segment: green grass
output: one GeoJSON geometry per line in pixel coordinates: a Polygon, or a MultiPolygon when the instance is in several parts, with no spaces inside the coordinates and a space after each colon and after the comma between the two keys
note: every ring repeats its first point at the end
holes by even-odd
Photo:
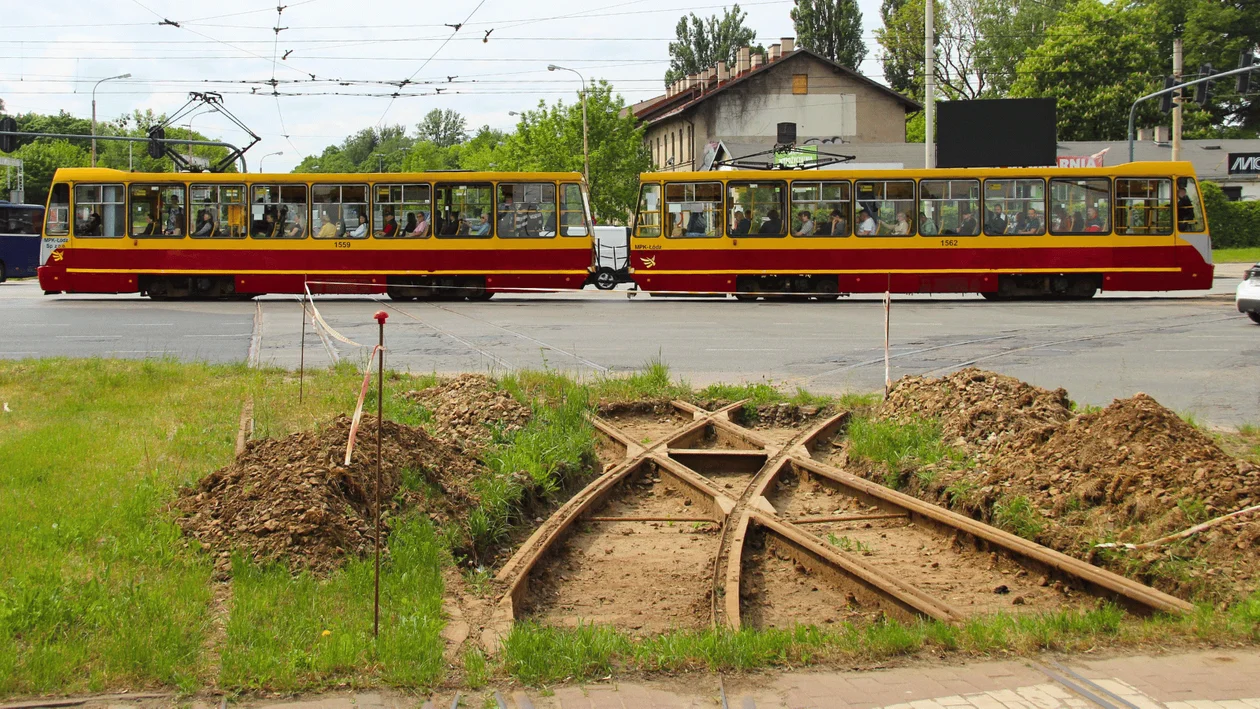
{"type": "Polygon", "coordinates": [[[847,431],[850,455],[884,464],[886,468],[885,485],[895,488],[900,487],[903,472],[912,468],[935,463],[945,460],[962,461],[961,453],[944,443],[941,438],[941,429],[936,421],[919,420],[903,423],[877,420],[869,417],[861,416],[854,418],[847,431]]]}
{"type": "Polygon", "coordinates": [[[957,653],[961,655],[1034,654],[1046,651],[1070,652],[1105,647],[1140,646],[1157,641],[1165,644],[1179,640],[1246,641],[1260,640],[1260,592],[1224,612],[1207,605],[1184,617],[1159,616],[1138,619],[1109,604],[1092,610],[1014,616],[1002,614],[972,619],[959,626],[923,620],[905,624],[892,620],[860,626],[848,623],[825,627],[799,626],[790,629],[677,631],[649,637],[637,637],[607,627],[586,625],[569,630],[519,622],[507,638],[495,669],[526,685],[535,686],[595,679],[624,672],[738,672],[758,669],[879,662],[924,651],[957,653]]]}
{"type": "Polygon", "coordinates": [[[1019,495],[1000,499],[993,507],[993,523],[997,526],[1021,537],[1034,540],[1044,529],[1046,525],[1045,518],[1026,496],[1019,495]]]}
{"type": "Polygon", "coordinates": [[[1214,249],[1212,253],[1214,263],[1253,263],[1260,262],[1260,247],[1248,247],[1244,248],[1236,248],[1214,249]]]}

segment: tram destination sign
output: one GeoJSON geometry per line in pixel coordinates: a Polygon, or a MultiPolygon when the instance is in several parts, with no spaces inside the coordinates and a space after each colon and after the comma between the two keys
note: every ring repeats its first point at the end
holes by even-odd
{"type": "Polygon", "coordinates": [[[1260,174],[1260,152],[1251,152],[1247,153],[1228,153],[1228,174],[1233,175],[1255,175],[1260,174]]]}

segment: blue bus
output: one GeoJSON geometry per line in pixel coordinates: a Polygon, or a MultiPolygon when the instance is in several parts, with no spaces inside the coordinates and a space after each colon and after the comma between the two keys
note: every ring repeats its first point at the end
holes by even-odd
{"type": "Polygon", "coordinates": [[[41,256],[41,231],[45,208],[38,205],[16,204],[0,201],[0,284],[10,277],[19,278],[36,276],[41,256]]]}

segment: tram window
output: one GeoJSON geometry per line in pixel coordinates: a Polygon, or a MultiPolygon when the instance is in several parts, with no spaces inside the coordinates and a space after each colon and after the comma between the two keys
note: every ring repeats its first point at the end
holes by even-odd
{"type": "MultiPolygon", "coordinates": [[[[312,186],[311,191],[313,210],[313,221],[311,234],[314,238],[329,239],[352,239],[367,238],[369,232],[367,194],[367,186],[363,184],[335,185],[318,184],[312,186]]],[[[415,220],[414,216],[408,223],[415,220]]]]}
{"type": "Polygon", "coordinates": [[[918,216],[919,233],[928,236],[942,234],[962,236],[974,236],[979,234],[980,184],[978,180],[923,180],[919,182],[920,196],[920,208],[918,216]]]}
{"type": "MultiPolygon", "coordinates": [[[[427,184],[378,184],[374,186],[373,215],[370,231],[377,238],[426,238],[436,233],[437,226],[434,222],[431,204],[431,187],[427,184]],[[411,214],[415,220],[415,226],[409,230],[405,228],[411,221],[411,214]]],[[[345,229],[352,230],[352,226],[348,223],[345,229]]]]}
{"type": "Polygon", "coordinates": [[[69,185],[65,183],[59,183],[52,186],[45,223],[45,234],[51,236],[63,236],[69,234],[70,194],[69,185]]]}
{"type": "Polygon", "coordinates": [[[786,187],[784,183],[774,182],[728,182],[730,236],[751,236],[776,237],[785,235],[785,222],[783,215],[786,187]]]}
{"type": "Polygon", "coordinates": [[[556,233],[556,186],[551,183],[499,183],[498,188],[498,203],[495,222],[496,234],[502,238],[525,238],[554,237],[556,233]]]}
{"type": "Polygon", "coordinates": [[[586,206],[585,196],[579,184],[569,183],[561,185],[560,200],[560,219],[562,236],[588,236],[590,232],[586,206]]]}
{"type": "MultiPolygon", "coordinates": [[[[1044,235],[1046,230],[1045,207],[1045,181],[1040,179],[991,179],[985,181],[984,210],[984,231],[986,235],[1044,235]]],[[[1061,220],[1062,215],[1054,215],[1061,220]]]]}
{"type": "Polygon", "coordinates": [[[195,221],[190,234],[195,238],[244,238],[248,230],[246,215],[246,190],[244,185],[194,184],[190,186],[190,213],[195,221]]]}
{"type": "Polygon", "coordinates": [[[701,183],[666,183],[665,188],[665,205],[669,220],[667,237],[694,238],[717,237],[721,235],[720,225],[722,210],[722,186],[720,182],[705,182],[701,183]]]}
{"type": "Polygon", "coordinates": [[[75,186],[75,235],[82,237],[124,237],[126,230],[126,216],[125,193],[123,185],[107,184],[80,184],[75,186]]]}
{"type": "Polygon", "coordinates": [[[794,236],[846,237],[850,235],[850,184],[846,182],[808,182],[794,181],[791,186],[791,212],[790,217],[791,231],[794,236]]]}
{"type": "Polygon", "coordinates": [[[640,237],[659,237],[661,233],[661,184],[644,183],[641,188],[640,201],[635,223],[635,236],[640,237]]]}
{"type": "Polygon", "coordinates": [[[489,238],[491,234],[491,223],[493,207],[493,187],[489,184],[437,184],[435,188],[435,235],[439,238],[489,238]]]}
{"type": "Polygon", "coordinates": [[[134,184],[129,187],[130,197],[130,214],[129,235],[134,238],[180,238],[184,236],[187,225],[184,199],[185,191],[184,185],[156,185],[134,184]]]}
{"type": "Polygon", "coordinates": [[[1052,207],[1051,234],[1061,234],[1109,233],[1110,180],[1106,178],[1074,179],[1067,178],[1055,178],[1050,181],[1050,196],[1052,207]]]}
{"type": "Polygon", "coordinates": [[[255,185],[253,189],[252,220],[251,232],[255,238],[275,238],[298,239],[306,238],[308,234],[308,206],[306,185],[255,185]]]}
{"type": "MultiPolygon", "coordinates": [[[[856,182],[858,216],[856,220],[856,235],[861,236],[910,236],[915,233],[914,182],[909,180],[869,180],[856,182]]],[[[960,213],[960,230],[966,228],[970,234],[975,232],[968,225],[976,217],[966,213],[960,213]]]]}
{"type": "Polygon", "coordinates": [[[1206,228],[1201,201],[1196,181],[1191,178],[1178,178],[1177,217],[1177,229],[1182,232],[1203,232],[1206,228]]]}
{"type": "Polygon", "coordinates": [[[1171,179],[1117,178],[1115,182],[1115,229],[1117,233],[1129,235],[1171,235],[1173,224],[1173,188],[1171,179]]]}

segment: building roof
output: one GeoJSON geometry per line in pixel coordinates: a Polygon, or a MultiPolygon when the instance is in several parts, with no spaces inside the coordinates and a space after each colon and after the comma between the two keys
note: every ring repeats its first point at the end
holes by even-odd
{"type": "Polygon", "coordinates": [[[913,111],[923,110],[921,104],[851,69],[807,49],[798,49],[772,62],[768,62],[714,86],[709,86],[707,81],[671,96],[667,94],[643,101],[631,107],[631,111],[639,120],[652,124],[687,111],[735,86],[739,85],[758,75],[778,67],[789,61],[798,61],[803,57],[811,57],[843,75],[857,80],[884,93],[913,111]]]}
{"type": "MultiPolygon", "coordinates": [[[[1182,141],[1182,160],[1192,163],[1198,178],[1219,181],[1260,181],[1260,175],[1228,175],[1227,155],[1232,152],[1260,152],[1260,139],[1187,139],[1182,141]]],[[[820,150],[835,154],[855,155],[854,163],[900,164],[907,169],[922,169],[926,161],[923,143],[837,143],[819,145],[820,150]]],[[[1057,156],[1090,156],[1106,150],[1103,164],[1111,166],[1128,163],[1128,141],[1060,141],[1057,145],[1057,156]]],[[[1135,141],[1134,159],[1138,162],[1168,162],[1171,158],[1171,145],[1167,142],[1135,141]]],[[[719,138],[724,154],[721,158],[736,158],[773,149],[775,143],[771,140],[758,142],[734,141],[719,138]]],[[[804,138],[797,145],[807,145],[809,140],[804,138]]],[[[831,169],[844,169],[842,165],[831,169]]]]}

